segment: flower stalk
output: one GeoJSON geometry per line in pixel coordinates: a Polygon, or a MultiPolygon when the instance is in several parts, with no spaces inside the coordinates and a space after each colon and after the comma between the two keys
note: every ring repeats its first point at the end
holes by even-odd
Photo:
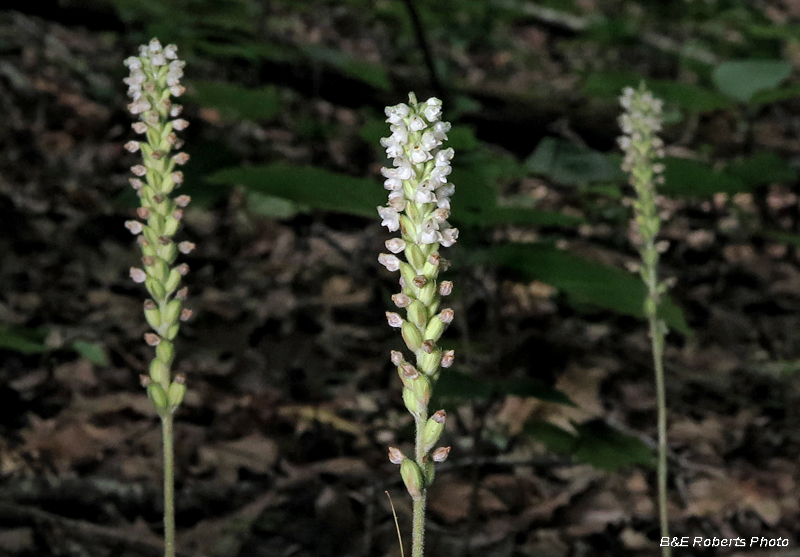
{"type": "Polygon", "coordinates": [[[185,90],[180,83],[185,63],[177,59],[177,48],[174,44],[163,47],[155,37],[149,44],[140,46],[139,55],[124,60],[131,73],[125,80],[131,101],[127,109],[139,119],[132,126],[135,132],[145,136],[145,141],[130,141],[124,147],[132,153],[141,152],[143,161],[130,169],[136,177],[129,181],[140,199],[137,215],[140,220],[128,220],[125,225],[136,237],[142,253],[143,267],[132,267],[129,274],[135,282],[144,284],[150,296],[144,303],[145,318],[153,331],[145,334],[146,343],[156,349],[147,374],[140,378],[161,419],[164,459],[164,519],[165,557],[175,557],[173,414],[183,400],[186,391],[185,378],[182,374],[173,375],[171,369],[174,357],[174,342],[181,321],[189,320],[192,311],[182,307],[187,295],[187,288],[178,288],[189,269],[187,264],[175,265],[178,253],[188,254],[196,247],[190,242],[175,243],[173,239],[190,199],[186,194],[172,199],[171,193],[183,183],[183,174],[174,167],[187,163],[189,156],[185,153],[170,154],[173,149],[179,149],[182,145],[175,132],[187,128],[188,122],[179,117],[182,107],[172,102],[171,97],[179,97],[185,90]]]}
{"type": "Polygon", "coordinates": [[[450,367],[454,359],[453,350],[442,350],[438,343],[444,331],[455,317],[451,308],[440,309],[441,298],[452,293],[451,281],[439,281],[439,273],[447,269],[450,264],[439,255],[439,248],[452,246],[458,238],[458,230],[449,225],[450,199],[455,187],[448,180],[453,148],[441,149],[451,125],[440,119],[442,102],[435,97],[419,104],[414,93],[409,93],[409,102],[385,108],[392,135],[380,141],[393,163],[393,168],[383,168],[384,184],[389,193],[387,206],[377,208],[383,224],[391,232],[400,231],[401,235],[385,242],[388,253],[381,253],[377,260],[390,271],[400,273],[401,292],[392,296],[394,304],[405,311],[405,318],[396,312],[386,312],[388,325],[399,329],[407,347],[415,357],[412,365],[400,351],[392,351],[391,358],[403,385],[403,402],[414,418],[416,431],[414,457],[406,457],[398,448],[389,447],[389,460],[400,467],[401,476],[413,502],[412,557],[423,557],[427,491],[434,479],[434,462],[444,462],[451,447],[435,448],[445,428],[446,412],[439,410],[430,415],[428,405],[442,368],[450,367]],[[405,260],[397,256],[402,253],[405,260]]]}
{"type": "MultiPolygon", "coordinates": [[[[664,156],[663,142],[656,134],[662,129],[662,102],[654,97],[643,84],[637,89],[625,88],[619,101],[625,112],[618,119],[624,135],[619,138],[619,144],[625,154],[622,168],[627,174],[636,194],[633,204],[634,212],[633,226],[636,245],[642,262],[638,267],[640,275],[649,291],[644,303],[644,312],[649,324],[656,384],[658,415],[657,421],[658,437],[658,505],[662,540],[669,539],[667,486],[667,423],[666,394],[663,361],[665,336],[668,330],[666,324],[658,317],[658,309],[668,286],[666,281],[659,282],[658,271],[659,255],[669,247],[667,241],[657,241],[661,223],[656,197],[656,184],[664,183],[664,165],[657,161],[664,156]]],[[[662,556],[669,557],[671,553],[670,545],[662,545],[662,556]]]]}

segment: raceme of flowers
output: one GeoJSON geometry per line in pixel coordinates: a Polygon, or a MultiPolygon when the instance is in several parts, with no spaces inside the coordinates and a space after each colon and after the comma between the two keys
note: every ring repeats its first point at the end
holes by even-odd
{"type": "Polygon", "coordinates": [[[189,320],[192,311],[181,307],[187,296],[187,288],[180,288],[181,279],[190,270],[186,264],[174,265],[179,251],[186,255],[194,249],[194,244],[186,241],[176,244],[173,239],[190,199],[186,194],[171,199],[171,193],[183,183],[183,174],[175,168],[188,162],[188,154],[181,152],[171,155],[172,149],[179,149],[182,145],[175,132],[187,128],[188,122],[180,117],[182,107],[172,102],[171,97],[178,97],[186,90],[180,83],[185,63],[177,58],[177,48],[174,44],[163,47],[157,39],[152,39],[149,44],[140,47],[139,55],[124,60],[131,73],[125,80],[131,101],[127,109],[140,120],[132,124],[135,133],[144,135],[146,141],[130,141],[124,147],[132,153],[141,152],[143,161],[130,169],[136,177],[129,180],[140,199],[140,206],[137,210],[138,220],[127,221],[125,225],[136,236],[141,249],[143,267],[130,268],[130,276],[135,282],[144,284],[151,297],[144,304],[144,314],[153,331],[145,335],[146,342],[155,348],[155,356],[150,365],[149,375],[142,377],[142,382],[160,414],[171,414],[182,402],[186,389],[183,375],[170,376],[175,349],[173,343],[179,329],[179,321],[189,320]]]}
{"type": "Polygon", "coordinates": [[[415,459],[406,458],[398,448],[390,447],[389,458],[393,463],[401,465],[401,475],[412,498],[419,500],[433,479],[433,462],[441,462],[447,458],[450,447],[435,447],[445,427],[446,415],[443,409],[428,416],[428,402],[442,367],[450,367],[454,359],[453,350],[443,350],[437,345],[443,332],[453,319],[455,313],[449,308],[440,309],[441,298],[450,294],[454,285],[449,281],[439,281],[439,273],[450,265],[439,253],[439,248],[452,246],[458,238],[458,230],[449,224],[450,198],[455,188],[448,180],[451,170],[450,162],[454,155],[453,148],[441,149],[451,124],[440,120],[442,102],[434,97],[419,103],[411,92],[408,104],[400,104],[386,108],[387,121],[390,125],[391,135],[380,140],[394,166],[382,169],[385,187],[389,192],[387,206],[377,208],[383,224],[390,232],[400,231],[401,235],[385,242],[388,253],[381,253],[378,260],[390,271],[399,271],[401,292],[391,297],[397,308],[405,310],[405,318],[395,311],[385,313],[390,326],[400,329],[406,345],[415,356],[414,363],[407,361],[401,352],[392,351],[391,357],[403,384],[403,401],[417,423],[417,441],[415,459]]]}

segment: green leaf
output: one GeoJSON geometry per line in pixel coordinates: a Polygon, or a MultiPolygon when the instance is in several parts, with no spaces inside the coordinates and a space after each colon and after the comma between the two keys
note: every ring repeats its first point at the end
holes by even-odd
{"type": "Polygon", "coordinates": [[[642,465],[652,467],[654,463],[654,456],[651,450],[640,440],[632,436],[624,434],[612,428],[601,420],[595,420],[582,424],[573,424],[578,434],[578,440],[573,455],[576,460],[590,464],[596,468],[609,471],[614,471],[622,467],[633,465],[642,465]]]}
{"type": "MultiPolygon", "coordinates": [[[[255,191],[250,191],[247,196],[247,208],[252,212],[259,215],[277,219],[287,219],[293,217],[302,210],[294,203],[285,199],[265,194],[255,191]]],[[[302,212],[307,212],[307,209],[302,212]]]]}
{"type": "MultiPolygon", "coordinates": [[[[571,304],[596,306],[644,319],[643,304],[648,290],[638,276],[625,270],[604,265],[549,246],[538,244],[518,244],[510,243],[476,255],[476,259],[484,258],[493,263],[517,271],[527,280],[539,280],[565,291],[571,304]]],[[[692,334],[680,309],[666,295],[660,308],[659,314],[669,327],[685,334],[692,334]]]]}
{"type": "MultiPolygon", "coordinates": [[[[498,207],[476,212],[465,212],[453,216],[452,220],[459,224],[466,224],[480,226],[491,226],[505,224],[513,224],[552,227],[567,227],[574,226],[584,223],[586,219],[567,215],[557,212],[540,210],[532,208],[518,207],[498,207]]],[[[459,193],[458,186],[456,192],[459,193]]]]}
{"type": "Polygon", "coordinates": [[[109,365],[109,360],[105,348],[102,344],[83,341],[76,341],[72,343],[72,348],[80,355],[91,363],[98,366],[105,366],[109,365]]]}
{"type": "Polygon", "coordinates": [[[235,167],[220,170],[207,177],[206,182],[213,184],[239,184],[245,186],[248,190],[280,198],[315,209],[344,212],[378,219],[376,208],[386,203],[386,192],[375,180],[354,177],[308,166],[294,166],[282,163],[277,163],[266,166],[235,167]]]}
{"type": "Polygon", "coordinates": [[[790,85],[792,86],[782,87],[777,89],[760,91],[755,93],[750,100],[750,103],[754,105],[764,105],[800,97],[800,85],[790,85]]]}
{"type": "Polygon", "coordinates": [[[759,235],[766,239],[779,243],[796,247],[800,247],[800,235],[776,230],[764,230],[759,233],[759,235]]]}
{"type": "Polygon", "coordinates": [[[538,420],[532,420],[525,424],[523,431],[528,435],[541,442],[552,452],[571,455],[575,450],[578,440],[576,435],[549,422],[538,420]]]}
{"type": "Polygon", "coordinates": [[[6,327],[0,327],[0,349],[4,349],[19,352],[25,354],[36,354],[45,352],[50,349],[44,344],[48,332],[44,329],[34,329],[4,326],[6,327]]]}
{"type": "Polygon", "coordinates": [[[300,47],[303,53],[307,55],[312,60],[332,66],[338,69],[343,73],[381,90],[388,91],[392,88],[385,68],[381,65],[356,59],[347,53],[342,51],[322,46],[312,45],[304,45],[300,47]]]}
{"type": "Polygon", "coordinates": [[[205,81],[192,81],[190,85],[191,97],[195,103],[219,110],[222,116],[230,120],[238,119],[261,120],[268,120],[281,111],[282,105],[279,93],[276,87],[271,85],[260,89],[251,89],[228,83],[205,81]]]}
{"type": "Polygon", "coordinates": [[[610,161],[606,154],[578,146],[564,140],[553,138],[544,138],[524,163],[533,174],[545,176],[555,182],[566,185],[584,185],[594,182],[606,182],[624,179],[624,175],[620,169],[610,161]]]}
{"type": "Polygon", "coordinates": [[[637,87],[643,80],[657,98],[692,113],[699,113],[717,110],[729,107],[732,103],[728,98],[716,92],[698,86],[675,81],[646,79],[642,75],[630,73],[614,72],[591,74],[584,83],[583,91],[586,95],[602,98],[618,98],[624,87],[637,87]]]}
{"type": "Polygon", "coordinates": [[[525,397],[533,397],[545,401],[572,406],[576,405],[565,394],[535,378],[527,378],[496,380],[478,378],[455,371],[448,370],[441,374],[440,378],[436,384],[435,392],[437,397],[448,398],[487,399],[495,395],[511,395],[525,397]]]}
{"type": "Polygon", "coordinates": [[[664,173],[665,183],[658,186],[659,192],[669,196],[680,196],[690,198],[710,197],[719,192],[731,194],[747,191],[748,187],[742,179],[732,173],[715,170],[708,165],[698,161],[682,158],[668,157],[663,160],[666,168],[664,173]]]}
{"type": "Polygon", "coordinates": [[[732,98],[742,102],[749,102],[756,92],[776,88],[791,74],[792,68],[791,64],[782,60],[739,60],[725,62],[715,69],[712,75],[714,83],[720,92],[732,98]]]}
{"type": "Polygon", "coordinates": [[[526,424],[523,431],[544,444],[550,451],[562,454],[571,455],[576,461],[592,465],[596,468],[608,471],[615,471],[623,467],[634,465],[653,467],[655,462],[654,456],[650,448],[637,438],[622,433],[612,428],[601,420],[595,420],[582,424],[573,424],[577,433],[573,433],[551,423],[540,420],[533,420],[526,424]]]}
{"type": "Polygon", "coordinates": [[[761,152],[729,164],[723,172],[730,177],[740,180],[750,189],[775,182],[781,182],[796,181],[798,172],[786,160],[772,152],[761,152]]]}

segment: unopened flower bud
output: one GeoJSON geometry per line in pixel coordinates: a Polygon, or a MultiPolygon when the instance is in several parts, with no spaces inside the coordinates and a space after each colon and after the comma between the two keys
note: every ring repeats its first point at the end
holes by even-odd
{"type": "Polygon", "coordinates": [[[176,269],[178,273],[182,276],[186,276],[189,272],[189,268],[188,264],[183,263],[183,264],[177,266],[176,269]]]}
{"type": "Polygon", "coordinates": [[[125,149],[130,152],[133,153],[137,152],[139,149],[139,142],[135,141],[128,141],[124,146],[125,149]]]}
{"type": "Polygon", "coordinates": [[[414,285],[419,288],[423,287],[427,284],[428,280],[424,275],[417,275],[413,280],[414,285]]]}
{"type": "Polygon", "coordinates": [[[392,299],[395,304],[398,308],[403,308],[408,307],[412,300],[406,294],[400,293],[396,294],[392,295],[392,299]]]}
{"type": "Polygon", "coordinates": [[[125,227],[133,234],[140,234],[143,230],[143,225],[138,221],[129,220],[125,222],[125,227]]]}
{"type": "Polygon", "coordinates": [[[174,160],[176,164],[183,165],[187,163],[189,159],[190,158],[188,154],[184,152],[181,152],[173,156],[173,161],[174,160]]]}
{"type": "Polygon", "coordinates": [[[404,378],[409,380],[413,380],[419,377],[420,375],[419,371],[410,363],[407,362],[400,365],[399,369],[401,373],[404,378]]]}
{"type": "Polygon", "coordinates": [[[180,320],[184,322],[188,321],[192,316],[194,312],[190,309],[186,308],[183,308],[180,315],[180,320]]]}
{"type": "Polygon", "coordinates": [[[142,181],[137,178],[131,178],[130,177],[129,182],[133,189],[137,190],[138,191],[142,189],[143,185],[144,185],[142,181]]]}
{"type": "Polygon", "coordinates": [[[176,221],[178,221],[182,220],[184,213],[182,209],[175,209],[177,210],[173,211],[172,216],[176,221]]]}
{"type": "Polygon", "coordinates": [[[396,366],[399,366],[403,361],[403,355],[402,353],[398,351],[392,350],[390,353],[391,362],[396,366]]]}
{"type": "Polygon", "coordinates": [[[438,266],[440,261],[440,256],[437,251],[429,255],[428,260],[429,263],[434,266],[438,266]]]}
{"type": "MultiPolygon", "coordinates": [[[[178,185],[182,184],[184,180],[184,176],[183,172],[179,171],[178,171],[171,173],[171,178],[174,184],[178,185]]],[[[176,197],[176,201],[177,203],[177,199],[176,197]]]]}
{"type": "Polygon", "coordinates": [[[143,270],[138,268],[132,267],[130,270],[130,276],[133,281],[137,283],[144,283],[147,278],[147,274],[143,270]]]}
{"type": "Polygon", "coordinates": [[[189,123],[189,122],[183,119],[177,119],[172,121],[173,128],[178,131],[181,131],[188,127],[189,123]]]}
{"type": "Polygon", "coordinates": [[[184,254],[188,254],[194,250],[196,246],[194,243],[188,241],[184,241],[180,243],[179,242],[178,247],[179,251],[184,254]]]}
{"type": "Polygon", "coordinates": [[[408,492],[414,500],[420,499],[423,485],[422,475],[418,466],[413,460],[407,458],[402,460],[400,473],[408,492]]]}
{"type": "Polygon", "coordinates": [[[137,215],[142,219],[148,219],[151,213],[150,209],[146,207],[138,207],[137,210],[137,215]]]}
{"type": "Polygon", "coordinates": [[[186,300],[188,296],[188,287],[183,287],[176,292],[176,298],[182,301],[186,300]]]}
{"type": "MultiPolygon", "coordinates": [[[[185,208],[191,201],[191,197],[187,195],[182,195],[175,198],[175,204],[179,207],[185,208]]],[[[182,174],[181,177],[182,179],[182,174]]]]}
{"type": "Polygon", "coordinates": [[[147,174],[147,170],[145,166],[141,165],[136,165],[132,167],[131,168],[131,172],[139,177],[144,176],[147,174]]]}
{"type": "Polygon", "coordinates": [[[152,333],[147,332],[144,336],[145,341],[148,345],[153,346],[158,346],[158,345],[161,341],[161,339],[159,335],[152,333]]]}
{"type": "Polygon", "coordinates": [[[399,449],[395,447],[389,447],[388,452],[389,459],[391,463],[397,465],[401,465],[405,457],[399,449]]]}
{"type": "Polygon", "coordinates": [[[433,461],[439,463],[446,461],[449,455],[451,447],[440,447],[435,450],[432,455],[433,461]]]}
{"type": "Polygon", "coordinates": [[[442,296],[447,296],[451,294],[453,287],[453,283],[450,281],[442,281],[439,285],[439,294],[442,296]]]}
{"type": "Polygon", "coordinates": [[[399,253],[405,249],[406,243],[402,239],[398,238],[393,238],[386,241],[386,249],[393,253],[399,253]]]}
{"type": "Polygon", "coordinates": [[[432,340],[426,340],[422,343],[421,347],[423,351],[427,354],[429,354],[433,353],[436,348],[436,343],[432,340]]]}
{"type": "Polygon", "coordinates": [[[388,322],[391,327],[397,328],[402,326],[404,322],[403,318],[398,314],[394,312],[386,312],[386,317],[388,322]]]}
{"type": "Polygon", "coordinates": [[[441,368],[447,368],[451,367],[454,362],[454,350],[447,350],[442,353],[441,368]]]}
{"type": "Polygon", "coordinates": [[[135,132],[139,134],[143,134],[147,132],[148,127],[146,123],[142,122],[136,122],[132,124],[132,127],[135,132]]]}
{"type": "Polygon", "coordinates": [[[448,324],[452,322],[454,317],[454,310],[450,308],[446,308],[441,311],[439,315],[439,318],[443,323],[448,324]]]}
{"type": "Polygon", "coordinates": [[[400,270],[400,261],[395,255],[387,254],[379,254],[378,261],[388,270],[394,272],[400,270]]]}

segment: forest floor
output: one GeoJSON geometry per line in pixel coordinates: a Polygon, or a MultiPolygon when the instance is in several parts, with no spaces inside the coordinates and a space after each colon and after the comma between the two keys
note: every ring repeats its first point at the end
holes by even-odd
{"type": "MultiPolygon", "coordinates": [[[[19,556],[150,556],[160,555],[161,440],[157,417],[139,384],[152,352],[142,340],[144,291],[127,277],[138,250],[122,223],[133,215],[124,198],[132,157],[121,146],[132,137],[122,81],[129,44],[116,35],[11,12],[0,12],[0,309],[0,324],[45,331],[41,353],[0,352],[0,554],[19,556]],[[103,366],[72,348],[80,341],[103,346],[109,361],[103,366]]],[[[189,390],[176,422],[178,547],[180,556],[349,556],[400,555],[387,490],[406,538],[410,529],[410,502],[385,449],[392,444],[407,448],[413,434],[388,353],[402,342],[384,322],[385,301],[396,284],[376,261],[387,232],[374,220],[318,211],[278,220],[252,214],[240,189],[187,210],[180,236],[196,243],[187,278],[195,318],[180,329],[176,371],[187,373],[189,390]]],[[[456,322],[447,337],[457,349],[457,370],[483,378],[539,377],[571,397],[576,408],[515,396],[494,396],[453,405],[445,438],[453,448],[430,493],[428,555],[500,557],[659,555],[654,470],[636,465],[611,473],[549,453],[523,432],[532,417],[560,425],[602,422],[654,446],[655,396],[646,323],[593,308],[574,309],[547,284],[520,282],[496,269],[459,266],[454,270],[456,322]]],[[[797,250],[749,234],[748,221],[768,219],[792,230],[798,223],[798,199],[786,186],[774,185],[759,193],[695,202],[676,201],[662,235],[673,243],[663,259],[664,275],[678,278],[672,293],[695,335],[669,334],[667,348],[672,536],[745,540],[747,547],[676,549],[675,555],[800,555],[799,420],[800,260],[797,250]],[[789,546],[769,549],[750,546],[753,537],[789,546]]],[[[324,90],[294,96],[293,111],[270,124],[225,123],[211,110],[187,107],[189,152],[193,140],[224,142],[239,160],[288,160],[379,179],[380,164],[358,136],[362,113],[329,100],[324,90]],[[337,129],[333,136],[294,133],[308,120],[337,129]]],[[[624,230],[599,223],[564,232],[564,245],[586,257],[621,267],[635,258],[624,230]]],[[[754,145],[797,157],[796,116],[765,108],[753,124],[754,145]]],[[[544,206],[573,214],[582,210],[575,191],[528,177],[507,187],[536,196],[544,206]]],[[[699,121],[697,133],[724,153],[741,146],[733,114],[722,112],[699,121]]],[[[536,72],[502,78],[523,90],[536,80],[567,91],[575,83],[554,61],[536,72]]],[[[505,58],[469,60],[474,87],[489,90],[505,58]]],[[[548,33],[533,25],[519,30],[519,40],[546,48],[548,33]]],[[[505,227],[497,235],[524,239],[533,232],[505,227]]],[[[303,32],[324,34],[324,14],[303,32]]],[[[611,149],[614,129],[596,131],[611,149]]]]}

